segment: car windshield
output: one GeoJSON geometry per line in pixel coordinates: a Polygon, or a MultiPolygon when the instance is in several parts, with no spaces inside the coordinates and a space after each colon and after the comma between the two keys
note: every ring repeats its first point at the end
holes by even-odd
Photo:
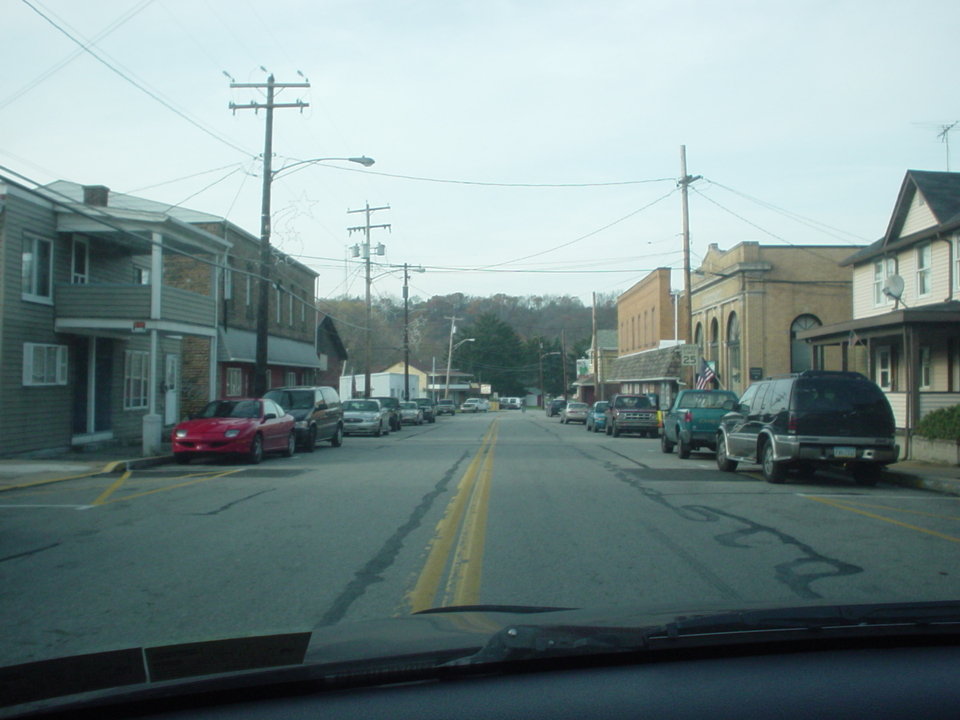
{"type": "Polygon", "coordinates": [[[255,400],[246,400],[234,401],[225,400],[208,403],[199,414],[198,417],[203,418],[257,418],[260,414],[260,403],[255,400]]]}
{"type": "MultiPolygon", "coordinates": [[[[0,416],[0,716],[13,665],[161,646],[302,633],[352,681],[365,673],[348,654],[406,654],[414,677],[430,642],[415,635],[443,610],[454,625],[487,631],[510,609],[570,608],[640,617],[659,609],[694,618],[705,609],[960,600],[960,110],[952,54],[960,27],[960,3],[559,0],[271,0],[7,0],[0,10],[0,416]]],[[[524,652],[582,649],[579,639],[529,637],[524,628],[551,624],[548,612],[528,612],[500,645],[524,652]]],[[[784,676],[785,684],[844,683],[839,672],[784,676]]],[[[169,661],[170,674],[204,665],[169,661]]]]}

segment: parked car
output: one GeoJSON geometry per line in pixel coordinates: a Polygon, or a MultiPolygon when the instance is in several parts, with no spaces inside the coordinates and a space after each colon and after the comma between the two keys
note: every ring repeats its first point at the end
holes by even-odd
{"type": "Polygon", "coordinates": [[[455,415],[456,411],[455,401],[448,399],[437,400],[436,407],[436,412],[437,416],[444,414],[455,415]]]}
{"type": "Polygon", "coordinates": [[[605,433],[617,437],[624,433],[636,433],[643,437],[655,437],[659,436],[660,421],[659,412],[654,403],[647,394],[616,394],[611,399],[610,404],[606,410],[606,422],[605,433]]]}
{"type": "Polygon", "coordinates": [[[252,463],[259,463],[266,452],[279,452],[288,457],[294,455],[296,444],[293,416],[287,413],[275,402],[269,398],[255,399],[246,398],[217,400],[207,404],[199,414],[175,426],[171,439],[175,461],[184,464],[196,457],[216,455],[231,455],[242,456],[252,463]]]}
{"type": "Polygon", "coordinates": [[[562,398],[557,398],[548,402],[545,408],[545,410],[547,417],[552,417],[558,414],[566,405],[566,400],[562,398]]]}
{"type": "Polygon", "coordinates": [[[390,417],[389,422],[391,431],[400,431],[402,428],[400,409],[400,401],[397,397],[379,396],[371,398],[377,400],[390,412],[390,417]]]}
{"type": "Polygon", "coordinates": [[[377,437],[390,433],[390,411],[376,399],[351,399],[343,402],[343,410],[344,430],[346,434],[369,434],[377,437]]]}
{"type": "Polygon", "coordinates": [[[273,400],[294,418],[295,422],[294,428],[298,447],[307,452],[313,452],[318,441],[329,441],[332,447],[340,447],[343,439],[343,412],[339,395],[334,388],[326,386],[298,386],[272,389],[266,393],[265,397],[273,400]]]}
{"type": "Polygon", "coordinates": [[[588,404],[584,402],[575,401],[568,402],[560,412],[560,423],[565,424],[573,422],[585,423],[590,408],[588,404]]]}
{"type": "Polygon", "coordinates": [[[517,397],[505,397],[500,399],[500,404],[501,408],[506,409],[522,409],[522,403],[521,398],[517,397]]]}
{"type": "Polygon", "coordinates": [[[436,423],[436,404],[431,398],[417,398],[415,401],[422,411],[424,420],[429,423],[436,423]]]}
{"type": "Polygon", "coordinates": [[[478,399],[474,398],[470,398],[463,402],[460,406],[460,412],[465,413],[474,413],[479,412],[479,404],[478,399]]]}
{"type": "Polygon", "coordinates": [[[663,415],[661,435],[661,448],[664,453],[671,453],[675,445],[680,458],[688,458],[691,452],[701,448],[716,449],[717,429],[723,416],[736,405],[738,399],[736,394],[730,391],[718,390],[682,390],[678,394],[671,408],[663,415]]]}
{"type": "Polygon", "coordinates": [[[585,427],[588,432],[599,432],[604,430],[606,421],[605,411],[609,404],[609,401],[596,401],[591,407],[587,415],[585,423],[585,427]]]}
{"type": "Polygon", "coordinates": [[[859,485],[876,485],[883,466],[897,461],[899,449],[895,441],[895,419],[887,398],[877,385],[861,374],[853,372],[806,371],[801,373],[765,379],[749,386],[734,409],[723,417],[717,433],[717,464],[720,471],[732,472],[740,462],[761,464],[764,478],[771,483],[783,483],[790,469],[808,474],[819,467],[839,467],[849,472],[859,485]]]}
{"type": "Polygon", "coordinates": [[[413,401],[400,401],[400,414],[402,423],[418,425],[422,425],[424,420],[423,412],[419,405],[413,401]]]}
{"type": "Polygon", "coordinates": [[[478,412],[488,412],[490,407],[490,403],[487,399],[479,398],[478,401],[478,412]]]}

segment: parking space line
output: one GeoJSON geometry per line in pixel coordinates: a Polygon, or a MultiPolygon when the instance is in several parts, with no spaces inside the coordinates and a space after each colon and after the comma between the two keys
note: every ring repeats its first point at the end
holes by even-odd
{"type": "Polygon", "coordinates": [[[126,470],[120,477],[105,490],[101,494],[92,504],[94,506],[102,505],[112,494],[124,484],[131,474],[131,470],[126,470]]]}
{"type": "Polygon", "coordinates": [[[936,531],[914,525],[880,515],[870,512],[852,507],[844,503],[812,495],[799,495],[801,497],[828,505],[839,509],[858,514],[905,528],[953,542],[960,543],[960,538],[936,531]]]}
{"type": "Polygon", "coordinates": [[[243,471],[244,467],[232,470],[229,470],[212,474],[208,473],[198,476],[192,476],[195,478],[188,481],[141,492],[114,498],[108,498],[98,505],[92,505],[91,508],[96,507],[100,507],[109,504],[131,500],[162,492],[173,490],[201,483],[206,481],[220,478],[243,471]]]}

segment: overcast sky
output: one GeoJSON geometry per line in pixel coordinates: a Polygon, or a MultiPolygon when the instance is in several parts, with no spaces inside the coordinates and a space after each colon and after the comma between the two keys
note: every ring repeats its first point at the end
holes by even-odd
{"type": "MultiPolygon", "coordinates": [[[[320,295],[363,294],[362,269],[348,256],[348,227],[363,223],[347,209],[390,205],[371,219],[393,229],[372,234],[387,250],[377,263],[423,265],[427,272],[413,276],[411,294],[573,294],[623,291],[658,266],[674,267],[673,285],[682,284],[679,155],[685,144],[689,174],[704,176],[691,187],[690,216],[694,268],[712,242],[725,249],[748,239],[773,244],[863,244],[883,234],[905,170],[947,170],[946,146],[937,135],[959,117],[955,49],[960,3],[951,1],[623,2],[612,0],[377,0],[4,0],[0,38],[0,163],[42,184],[63,178],[220,215],[258,236],[264,115],[227,107],[265,98],[257,90],[231,89],[226,72],[238,82],[266,82],[265,67],[280,82],[310,81],[310,89],[284,90],[278,102],[306,101],[310,108],[275,111],[274,168],[299,159],[368,155],[377,161],[370,171],[348,163],[313,164],[277,178],[273,185],[274,244],[321,272],[320,295]]],[[[388,273],[374,281],[376,294],[400,296],[401,275],[388,273]]],[[[960,124],[950,138],[960,146],[960,124]]]]}

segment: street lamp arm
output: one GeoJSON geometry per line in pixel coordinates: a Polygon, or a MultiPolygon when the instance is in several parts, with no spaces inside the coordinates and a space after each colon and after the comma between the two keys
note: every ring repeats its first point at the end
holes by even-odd
{"type": "Polygon", "coordinates": [[[375,162],[373,159],[365,156],[357,157],[329,157],[301,160],[290,163],[271,173],[271,180],[277,178],[279,174],[291,169],[308,165],[328,161],[347,161],[357,163],[367,167],[372,166],[375,162]]]}

